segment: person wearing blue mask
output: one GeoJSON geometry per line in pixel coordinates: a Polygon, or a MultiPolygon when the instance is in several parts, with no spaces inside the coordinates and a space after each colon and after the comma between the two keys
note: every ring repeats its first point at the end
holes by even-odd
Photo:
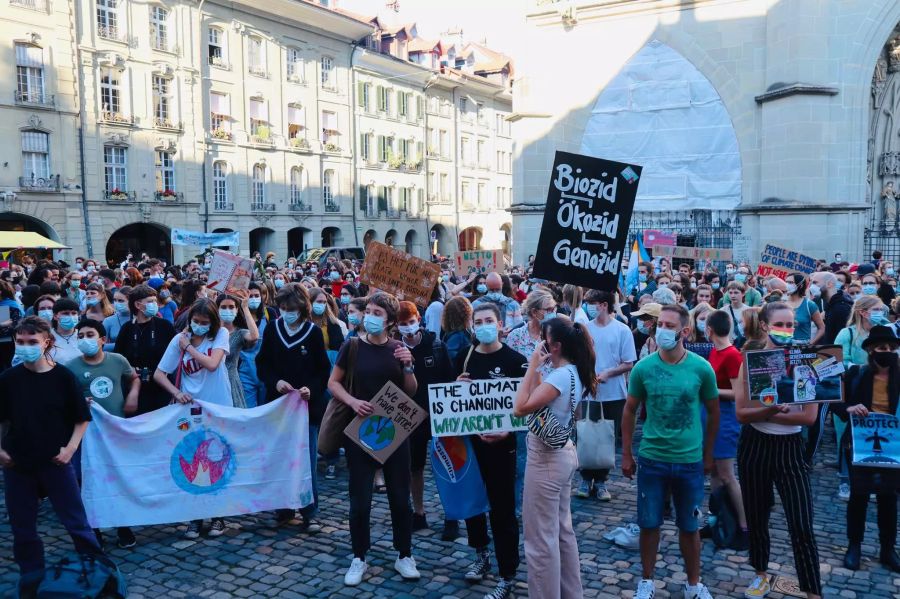
{"type": "Polygon", "coordinates": [[[632,313],[631,317],[635,323],[635,327],[633,333],[638,359],[642,359],[647,356],[652,354],[657,351],[657,345],[655,339],[657,321],[662,307],[660,304],[652,302],[645,302],[641,309],[632,313]]]}
{"type": "Polygon", "coordinates": [[[225,360],[226,367],[231,387],[232,401],[234,407],[244,408],[248,407],[238,369],[238,364],[243,350],[254,347],[259,339],[259,332],[248,304],[249,294],[248,290],[236,289],[228,293],[220,294],[216,299],[216,303],[223,328],[229,333],[229,352],[225,360]]]}
{"type": "Polygon", "coordinates": [[[124,286],[116,290],[113,296],[113,303],[114,313],[103,320],[103,324],[106,331],[106,340],[104,346],[104,351],[113,351],[120,332],[124,324],[130,321],[131,317],[128,299],[128,294],[131,292],[132,288],[128,286],[124,286]]]}
{"type": "Polygon", "coordinates": [[[0,306],[7,308],[9,315],[9,319],[0,323],[0,338],[5,340],[0,342],[0,373],[4,370],[11,364],[14,354],[14,344],[12,338],[14,329],[23,315],[23,310],[20,304],[16,300],[15,289],[11,283],[4,280],[0,280],[0,306]]]}
{"type": "Polygon", "coordinates": [[[652,262],[641,262],[638,267],[638,284],[630,290],[627,298],[633,309],[636,308],[641,297],[645,295],[652,295],[657,288],[656,282],[654,279],[654,267],[652,262]]]}
{"type": "Polygon", "coordinates": [[[51,356],[56,362],[63,365],[72,360],[80,357],[81,353],[77,347],[77,333],[75,328],[79,321],[79,306],[75,301],[69,298],[63,297],[55,303],[53,309],[56,326],[53,330],[54,346],[51,356]]]}
{"type": "Polygon", "coordinates": [[[796,344],[817,344],[825,334],[825,325],[822,313],[816,303],[811,298],[818,299],[821,295],[821,290],[816,284],[809,285],[806,277],[800,273],[793,273],[788,276],[786,281],[788,294],[786,301],[795,312],[795,329],[794,336],[796,344]],[[816,326],[816,335],[812,335],[812,324],[816,326]]]}
{"type": "Polygon", "coordinates": [[[503,279],[497,272],[491,272],[484,279],[485,292],[483,296],[473,301],[472,305],[474,310],[484,303],[494,304],[498,309],[500,316],[501,338],[505,338],[509,331],[521,324],[524,320],[522,314],[521,306],[513,299],[503,294],[503,279]]]}
{"type": "Polygon", "coordinates": [[[241,382],[244,389],[244,397],[247,407],[251,408],[265,403],[266,397],[265,387],[258,375],[256,365],[256,358],[261,347],[263,336],[268,325],[278,317],[277,310],[273,307],[267,305],[267,301],[269,290],[265,284],[258,282],[250,282],[248,289],[247,305],[258,330],[259,337],[252,347],[244,348],[241,352],[241,356],[238,369],[241,382]]]}

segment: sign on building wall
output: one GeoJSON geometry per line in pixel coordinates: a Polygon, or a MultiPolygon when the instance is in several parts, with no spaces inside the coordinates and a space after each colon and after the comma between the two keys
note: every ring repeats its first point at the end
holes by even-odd
{"type": "Polygon", "coordinates": [[[765,276],[775,276],[784,280],[790,273],[797,272],[808,274],[814,272],[816,265],[816,259],[798,252],[767,244],[762,252],[756,275],[765,276]]]}

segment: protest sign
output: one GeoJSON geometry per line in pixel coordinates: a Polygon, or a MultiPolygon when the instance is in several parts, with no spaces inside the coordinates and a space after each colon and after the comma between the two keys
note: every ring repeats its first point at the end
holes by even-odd
{"type": "Polygon", "coordinates": [[[842,349],[835,345],[804,346],[748,351],[744,353],[744,363],[750,399],[768,406],[798,403],[823,403],[844,401],[841,375],[844,371],[842,349]]]}
{"type": "Polygon", "coordinates": [[[502,272],[503,266],[503,254],[502,250],[478,250],[476,251],[463,251],[455,253],[456,273],[462,276],[467,277],[473,274],[486,274],[493,271],[502,272]]]}
{"type": "Polygon", "coordinates": [[[852,462],[854,466],[900,468],[900,420],[896,415],[870,412],[866,417],[851,415],[852,445],[852,462]]]}
{"type": "Polygon", "coordinates": [[[212,258],[208,275],[208,287],[220,292],[224,292],[236,289],[247,290],[252,277],[253,262],[249,259],[241,257],[221,250],[215,250],[212,258]]]}
{"type": "Polygon", "coordinates": [[[374,413],[364,418],[357,415],[344,430],[345,434],[378,462],[383,464],[412,432],[427,418],[426,412],[422,409],[397,386],[388,381],[370,402],[374,409],[374,413]]]}
{"type": "Polygon", "coordinates": [[[420,306],[428,306],[431,296],[441,274],[440,266],[375,241],[370,241],[366,249],[366,257],[360,272],[360,281],[364,284],[395,295],[398,299],[411,301],[420,306]]]}
{"type": "Polygon", "coordinates": [[[732,250],[727,248],[700,248],[681,246],[676,246],[654,245],[652,249],[654,257],[662,256],[675,258],[686,259],[712,261],[728,261],[732,260],[732,250]]]}
{"type": "Polygon", "coordinates": [[[215,233],[209,233],[173,228],[171,231],[171,243],[174,245],[179,245],[205,247],[220,246],[229,246],[235,248],[239,246],[239,232],[215,233]]]}
{"type": "Polygon", "coordinates": [[[91,404],[92,421],[85,434],[82,445],[82,497],[90,525],[95,528],[165,524],[307,506],[313,501],[309,448],[307,403],[294,394],[253,409],[243,409],[196,401],[192,404],[173,404],[149,413],[126,419],[110,415],[96,401],[91,404]]]}
{"type": "Polygon", "coordinates": [[[662,246],[673,246],[677,245],[677,234],[664,232],[656,230],[643,230],[643,243],[645,248],[652,248],[657,245],[662,246]]]}
{"type": "Polygon", "coordinates": [[[815,258],[773,245],[767,244],[763,250],[756,274],[763,276],[775,276],[783,280],[791,273],[796,272],[807,274],[814,272],[816,265],[815,258]]]}
{"type": "Polygon", "coordinates": [[[737,264],[750,262],[750,237],[747,235],[738,235],[733,238],[732,249],[732,260],[737,264]]]}
{"type": "Polygon", "coordinates": [[[586,156],[557,151],[551,176],[544,216],[533,267],[533,276],[561,283],[569,283],[593,289],[613,291],[617,288],[623,253],[628,239],[628,232],[642,167],[586,156]]]}
{"type": "Polygon", "coordinates": [[[507,432],[527,430],[526,418],[513,416],[513,406],[517,390],[523,379],[519,378],[506,378],[456,382],[429,385],[428,391],[431,427],[433,437],[507,432]]]}

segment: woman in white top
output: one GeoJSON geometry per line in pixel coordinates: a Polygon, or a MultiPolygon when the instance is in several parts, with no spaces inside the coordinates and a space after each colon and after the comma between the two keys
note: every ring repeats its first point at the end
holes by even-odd
{"type": "MultiPolygon", "coordinates": [[[[583,596],[578,549],[571,519],[571,480],[578,466],[575,448],[570,439],[561,449],[551,448],[532,433],[527,436],[528,451],[523,499],[523,513],[529,596],[544,599],[577,599],[583,596]]],[[[576,403],[581,399],[596,396],[597,382],[593,342],[584,324],[574,323],[567,317],[556,317],[542,325],[544,340],[530,357],[528,370],[516,396],[514,412],[517,417],[532,414],[547,406],[563,427],[571,427],[576,403]],[[542,380],[540,369],[548,361],[554,370],[542,380]]]]}
{"type": "MultiPolygon", "coordinates": [[[[739,422],[745,424],[738,444],[738,468],[750,539],[750,563],[757,574],[745,592],[745,597],[764,597],[772,587],[767,572],[770,551],[769,522],[774,485],[780,496],[788,525],[800,587],[810,599],[822,597],[818,553],[813,531],[813,506],[808,467],[804,458],[804,442],[801,435],[801,427],[815,423],[818,405],[812,403],[800,406],[781,405],[765,406],[749,397],[745,383],[734,388],[736,413],[739,422]]],[[[760,325],[767,334],[766,349],[778,349],[791,344],[794,325],[794,310],[783,301],[765,304],[759,315],[760,325]]],[[[744,380],[747,375],[742,365],[738,379],[744,380]]]]}
{"type": "Polygon", "coordinates": [[[742,314],[747,307],[743,302],[746,289],[743,283],[736,281],[732,281],[727,284],[726,289],[725,303],[723,308],[732,317],[733,327],[732,338],[743,337],[744,335],[742,314]]]}

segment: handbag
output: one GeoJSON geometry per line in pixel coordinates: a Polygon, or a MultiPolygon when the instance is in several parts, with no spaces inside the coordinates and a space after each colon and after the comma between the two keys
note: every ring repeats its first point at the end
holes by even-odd
{"type": "MultiPolygon", "coordinates": [[[[344,402],[332,397],[328,403],[320,425],[317,444],[318,452],[323,455],[331,455],[338,451],[343,444],[344,438],[344,430],[356,415],[353,409],[344,402]]],[[[343,384],[348,393],[354,395],[355,372],[359,343],[359,337],[353,337],[348,340],[347,361],[343,384]]]]}
{"type": "Polygon", "coordinates": [[[587,417],[576,422],[576,447],[579,467],[588,470],[611,470],[615,468],[615,421],[604,419],[603,402],[599,402],[601,409],[601,415],[599,421],[592,421],[587,417]]]}
{"type": "Polygon", "coordinates": [[[125,581],[117,566],[110,559],[100,555],[96,556],[77,554],[70,557],[65,557],[44,571],[44,577],[37,587],[35,596],[39,599],[82,599],[98,597],[115,597],[124,599],[128,590],[125,581]]]}
{"type": "Polygon", "coordinates": [[[563,426],[550,408],[549,404],[530,415],[527,422],[529,431],[552,449],[560,449],[564,447],[571,437],[574,426],[574,414],[577,401],[575,394],[575,376],[570,367],[570,385],[571,417],[568,426],[563,426]]]}

